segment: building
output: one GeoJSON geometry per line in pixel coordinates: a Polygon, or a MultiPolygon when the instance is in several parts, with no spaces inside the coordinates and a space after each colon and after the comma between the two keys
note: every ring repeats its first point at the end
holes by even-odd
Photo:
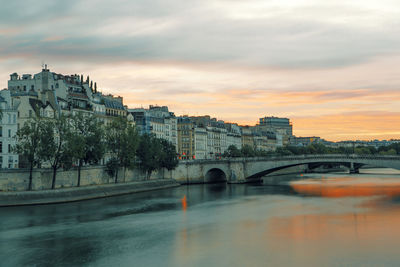
{"type": "Polygon", "coordinates": [[[203,116],[194,116],[188,117],[193,121],[197,127],[204,128],[206,129],[207,136],[207,140],[206,159],[213,159],[220,158],[227,149],[227,130],[224,122],[215,118],[211,118],[210,116],[207,115],[203,116]]]}
{"type": "Polygon", "coordinates": [[[319,137],[314,136],[310,137],[300,137],[292,136],[290,139],[290,145],[297,146],[308,146],[312,144],[321,143],[321,138],[319,137]]]}
{"type": "Polygon", "coordinates": [[[186,116],[182,117],[178,117],[178,150],[179,158],[184,160],[187,159],[196,159],[195,152],[196,150],[195,131],[196,126],[192,120],[186,116]]]}
{"type": "Polygon", "coordinates": [[[138,131],[140,135],[147,134],[151,134],[151,125],[150,118],[151,118],[150,114],[147,109],[141,108],[136,108],[132,109],[128,109],[128,113],[132,116],[138,131]]]}
{"type": "Polygon", "coordinates": [[[166,106],[156,106],[150,105],[148,109],[141,108],[129,109],[127,110],[133,117],[135,123],[138,129],[140,134],[153,134],[159,138],[165,139],[170,142],[178,149],[178,132],[177,119],[173,112],[170,112],[166,106]]]}
{"type": "Polygon", "coordinates": [[[251,147],[251,148],[255,149],[254,141],[253,126],[249,126],[248,125],[244,126],[239,126],[241,127],[241,131],[242,147],[247,146],[251,147]]]}
{"type": "MultiPolygon", "coordinates": [[[[123,104],[123,98],[110,95],[105,95],[97,91],[97,84],[90,81],[88,76],[85,81],[82,75],[65,75],[52,72],[45,66],[40,73],[34,75],[28,74],[24,74],[20,76],[16,73],[11,74],[8,83],[9,94],[11,97],[11,102],[16,109],[16,121],[17,129],[23,126],[26,121],[38,116],[52,118],[56,118],[58,114],[69,115],[78,113],[83,113],[89,115],[93,115],[97,117],[106,124],[118,117],[127,117],[127,113],[126,108],[123,104]]],[[[21,164],[24,161],[20,160],[21,164]]]]}
{"type": "Polygon", "coordinates": [[[19,158],[18,154],[14,153],[12,149],[16,144],[16,140],[15,136],[18,129],[17,119],[18,111],[18,107],[19,103],[13,101],[11,94],[9,90],[3,89],[5,90],[0,91],[0,107],[2,112],[0,122],[0,168],[7,168],[9,169],[14,168],[18,168],[19,162],[19,158]]]}
{"type": "Polygon", "coordinates": [[[207,147],[208,134],[206,128],[201,126],[196,125],[196,124],[192,119],[187,116],[178,117],[178,151],[180,159],[206,159],[209,154],[207,153],[208,145],[207,147]]]}
{"type": "Polygon", "coordinates": [[[267,151],[275,151],[279,144],[280,147],[282,145],[280,144],[279,143],[279,139],[280,135],[278,133],[278,135],[272,132],[259,132],[255,131],[253,132],[254,138],[254,146],[256,150],[267,151]]]}
{"type": "Polygon", "coordinates": [[[278,146],[282,146],[282,135],[271,131],[264,130],[258,126],[241,126],[242,138],[242,142],[243,146],[247,145],[255,150],[270,151],[275,151],[278,146]]]}
{"type": "Polygon", "coordinates": [[[202,127],[197,127],[197,125],[194,129],[195,145],[195,152],[194,159],[198,159],[198,160],[202,159],[206,159],[208,154],[207,151],[207,132],[206,128],[202,127]]]}
{"type": "Polygon", "coordinates": [[[8,89],[10,90],[12,97],[21,101],[20,120],[20,124],[27,118],[38,115],[26,116],[26,111],[27,103],[33,99],[42,102],[42,106],[50,105],[57,114],[73,114],[77,112],[97,115],[106,123],[112,119],[119,116],[126,117],[127,113],[126,108],[123,104],[123,98],[110,95],[105,95],[97,91],[97,84],[89,80],[89,76],[84,82],[83,77],[76,74],[70,75],[65,75],[52,72],[45,66],[40,73],[34,75],[28,74],[24,74],[20,76],[16,73],[11,74],[8,83],[8,89]]]}
{"type": "Polygon", "coordinates": [[[226,147],[228,148],[232,145],[236,147],[237,149],[241,149],[242,147],[242,138],[241,129],[239,125],[235,123],[225,123],[225,127],[227,130],[226,147]]]}
{"type": "Polygon", "coordinates": [[[282,118],[271,116],[273,117],[268,117],[260,118],[259,121],[259,125],[257,125],[257,127],[266,132],[278,132],[278,129],[280,134],[285,135],[289,137],[293,135],[293,131],[292,124],[288,118],[282,118]]]}

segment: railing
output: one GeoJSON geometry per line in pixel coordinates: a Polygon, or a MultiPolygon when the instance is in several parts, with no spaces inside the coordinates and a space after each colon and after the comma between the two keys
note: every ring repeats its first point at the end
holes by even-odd
{"type": "Polygon", "coordinates": [[[229,162],[236,161],[234,162],[245,161],[280,161],[295,160],[318,159],[352,159],[350,160],[362,159],[385,160],[389,160],[400,161],[400,156],[384,155],[372,155],[344,154],[309,154],[305,155],[300,155],[280,156],[258,157],[243,157],[233,158],[211,159],[184,160],[179,161],[182,163],[189,163],[193,164],[200,163],[210,163],[225,162],[229,162]]]}

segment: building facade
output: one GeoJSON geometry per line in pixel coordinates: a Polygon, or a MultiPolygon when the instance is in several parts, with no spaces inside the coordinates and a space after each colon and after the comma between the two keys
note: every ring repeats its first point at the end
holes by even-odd
{"type": "Polygon", "coordinates": [[[18,111],[18,103],[14,103],[9,90],[2,90],[0,93],[0,107],[1,111],[0,126],[0,169],[8,168],[6,169],[18,168],[19,160],[19,155],[13,152],[13,148],[16,144],[16,140],[15,136],[18,129],[17,119],[18,111]]]}
{"type": "Polygon", "coordinates": [[[140,108],[128,109],[128,111],[132,116],[140,134],[153,134],[159,138],[165,139],[170,142],[176,147],[178,152],[178,124],[177,119],[173,112],[170,112],[166,106],[156,106],[150,105],[148,109],[140,108]]]}
{"type": "Polygon", "coordinates": [[[264,131],[267,132],[277,132],[279,129],[281,134],[289,136],[289,137],[293,135],[293,128],[289,118],[282,118],[271,116],[273,117],[268,117],[260,118],[258,127],[264,131]]]}
{"type": "Polygon", "coordinates": [[[227,129],[226,146],[228,149],[231,145],[234,146],[238,149],[241,149],[242,147],[242,138],[241,129],[239,125],[234,123],[225,123],[225,128],[227,129]]]}

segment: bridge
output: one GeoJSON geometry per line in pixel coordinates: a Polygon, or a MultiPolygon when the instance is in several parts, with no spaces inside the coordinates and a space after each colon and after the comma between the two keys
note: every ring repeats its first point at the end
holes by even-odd
{"type": "Polygon", "coordinates": [[[324,154],[322,155],[306,155],[257,158],[234,158],[218,160],[204,160],[182,161],[175,170],[165,173],[165,177],[172,178],[183,184],[198,183],[208,183],[222,181],[226,181],[229,183],[242,183],[259,181],[264,176],[279,170],[294,166],[305,165],[312,167],[319,166],[325,164],[338,164],[348,166],[350,173],[358,173],[359,168],[365,165],[371,165],[381,167],[391,168],[400,170],[400,156],[363,155],[354,155],[324,154]]]}

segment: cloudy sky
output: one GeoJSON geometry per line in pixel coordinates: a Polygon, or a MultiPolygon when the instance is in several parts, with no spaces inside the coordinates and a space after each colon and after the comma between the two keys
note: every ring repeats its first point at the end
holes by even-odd
{"type": "Polygon", "coordinates": [[[10,73],[40,73],[42,62],[47,63],[52,72],[89,75],[103,92],[121,95],[129,107],[146,106],[150,104],[167,105],[177,114],[203,115],[208,114],[227,121],[253,125],[263,116],[282,116],[291,118],[296,136],[316,135],[331,140],[400,138],[400,2],[396,0],[341,0],[331,1],[309,0],[73,0],[67,1],[45,0],[0,0],[0,87],[6,88],[10,73]]]}

